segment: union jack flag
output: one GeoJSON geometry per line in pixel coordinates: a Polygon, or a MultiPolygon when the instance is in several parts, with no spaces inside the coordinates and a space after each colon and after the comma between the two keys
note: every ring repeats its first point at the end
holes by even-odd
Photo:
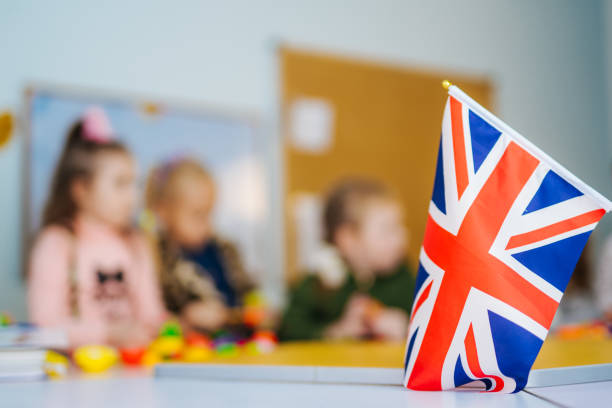
{"type": "Polygon", "coordinates": [[[455,86],[451,86],[444,113],[434,186],[422,249],[406,350],[404,386],[418,390],[435,390],[450,389],[478,380],[490,391],[515,392],[525,387],[530,370],[545,338],[570,277],[590,234],[603,215],[611,209],[611,202],[582,182],[528,141],[475,102],[455,86]]]}

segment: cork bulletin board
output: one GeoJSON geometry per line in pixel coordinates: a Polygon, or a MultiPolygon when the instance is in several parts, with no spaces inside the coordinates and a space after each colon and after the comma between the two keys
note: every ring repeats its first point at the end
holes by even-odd
{"type": "Polygon", "coordinates": [[[446,95],[440,84],[445,78],[458,85],[480,103],[490,109],[492,100],[492,85],[486,78],[465,76],[439,71],[433,72],[401,66],[384,64],[282,48],[280,52],[281,91],[284,150],[285,181],[284,190],[287,277],[290,283],[299,276],[299,271],[308,266],[307,257],[315,244],[302,241],[313,241],[318,229],[311,226],[316,222],[315,210],[309,211],[308,201],[321,203],[323,195],[335,181],[348,176],[362,176],[381,180],[399,196],[405,212],[405,220],[409,235],[408,253],[411,263],[416,267],[432,190],[442,116],[446,95]]]}

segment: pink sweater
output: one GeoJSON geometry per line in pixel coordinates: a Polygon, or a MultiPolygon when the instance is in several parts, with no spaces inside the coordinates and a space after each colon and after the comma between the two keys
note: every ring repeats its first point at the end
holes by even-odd
{"type": "Polygon", "coordinates": [[[148,326],[153,334],[165,317],[153,264],[152,256],[145,241],[140,237],[124,238],[104,224],[81,220],[77,221],[74,235],[61,227],[51,226],[42,230],[31,252],[28,291],[28,300],[30,320],[39,326],[65,327],[71,346],[107,343],[109,322],[138,321],[148,326]]]}

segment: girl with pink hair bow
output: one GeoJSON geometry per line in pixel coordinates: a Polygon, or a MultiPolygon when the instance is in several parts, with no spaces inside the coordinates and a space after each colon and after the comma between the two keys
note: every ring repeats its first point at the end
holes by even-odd
{"type": "Polygon", "coordinates": [[[128,150],[113,138],[113,131],[103,110],[96,107],[86,111],[82,118],[72,126],[54,173],[42,219],[42,226],[31,252],[28,279],[28,302],[31,321],[41,326],[64,328],[71,347],[86,344],[108,344],[120,347],[137,347],[146,345],[153,338],[165,316],[158,287],[151,253],[144,239],[131,225],[132,214],[136,203],[135,162],[128,150]]]}

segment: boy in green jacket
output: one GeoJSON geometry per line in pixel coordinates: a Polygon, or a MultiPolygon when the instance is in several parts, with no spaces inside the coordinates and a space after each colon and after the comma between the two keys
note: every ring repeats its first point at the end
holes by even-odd
{"type": "Polygon", "coordinates": [[[381,184],[366,180],[356,179],[342,182],[329,194],[324,210],[324,225],[325,239],[329,245],[319,255],[316,262],[317,267],[292,290],[288,307],[284,315],[279,332],[280,340],[335,339],[357,339],[370,338],[403,341],[406,336],[413,296],[415,276],[405,262],[405,233],[400,205],[393,195],[381,184]]]}

